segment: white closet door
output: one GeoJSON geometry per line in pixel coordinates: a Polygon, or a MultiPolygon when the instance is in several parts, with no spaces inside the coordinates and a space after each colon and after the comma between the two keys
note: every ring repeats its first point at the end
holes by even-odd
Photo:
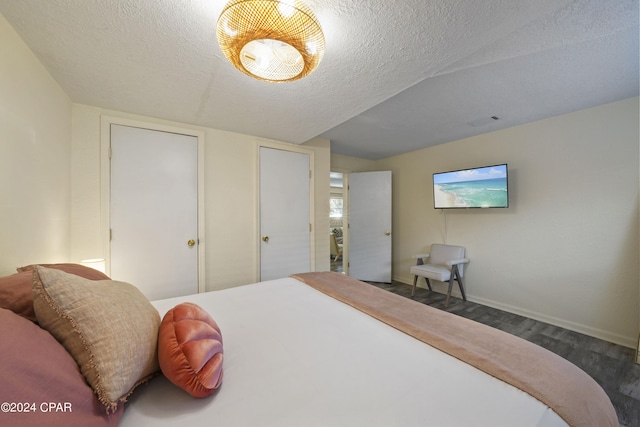
{"type": "Polygon", "coordinates": [[[286,277],[295,273],[309,272],[311,267],[310,204],[310,158],[308,154],[261,147],[260,154],[260,281],[286,277]]]}
{"type": "Polygon", "coordinates": [[[112,235],[110,245],[110,274],[113,279],[133,283],[151,300],[198,293],[197,176],[197,137],[119,125],[111,125],[111,175],[110,226],[112,235]]]}

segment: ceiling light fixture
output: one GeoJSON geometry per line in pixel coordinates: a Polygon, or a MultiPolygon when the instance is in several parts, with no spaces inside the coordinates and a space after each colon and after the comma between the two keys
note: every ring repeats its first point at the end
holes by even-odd
{"type": "Polygon", "coordinates": [[[325,45],[324,35],[316,17],[310,9],[299,0],[231,0],[224,8],[217,22],[217,38],[223,53],[236,68],[246,74],[257,79],[273,82],[283,82],[297,80],[310,74],[319,64],[324,53],[325,45]]]}

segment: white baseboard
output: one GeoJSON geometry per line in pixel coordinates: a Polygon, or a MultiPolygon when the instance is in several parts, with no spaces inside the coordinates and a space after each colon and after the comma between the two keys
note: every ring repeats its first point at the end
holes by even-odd
{"type": "Polygon", "coordinates": [[[468,296],[468,300],[473,302],[502,310],[547,323],[590,336],[627,347],[631,348],[635,348],[636,343],[636,339],[628,337],[569,321],[512,306],[481,298],[468,296]]]}
{"type": "MultiPolygon", "coordinates": [[[[633,337],[628,337],[562,319],[557,318],[495,301],[477,297],[470,295],[467,290],[467,298],[469,301],[533,319],[547,323],[590,336],[630,348],[635,349],[637,344],[637,338],[633,337]]],[[[435,292],[446,293],[446,285],[432,282],[432,286],[435,292]]],[[[392,280],[412,286],[413,278],[409,280],[403,277],[397,277],[392,280]]],[[[455,285],[451,295],[460,299],[462,297],[455,285]]],[[[418,287],[426,289],[426,284],[423,279],[418,281],[418,287]]]]}

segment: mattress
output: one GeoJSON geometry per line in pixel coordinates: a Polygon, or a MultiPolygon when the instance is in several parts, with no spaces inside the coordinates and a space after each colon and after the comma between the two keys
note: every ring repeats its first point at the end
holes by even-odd
{"type": "Polygon", "coordinates": [[[204,308],[220,326],[224,341],[224,377],[221,387],[209,398],[195,399],[160,375],[138,389],[126,404],[121,426],[291,426],[568,426],[561,417],[544,404],[522,391],[402,332],[293,278],[285,278],[230,289],[152,302],[162,315],[180,302],[190,301],[204,308]]]}

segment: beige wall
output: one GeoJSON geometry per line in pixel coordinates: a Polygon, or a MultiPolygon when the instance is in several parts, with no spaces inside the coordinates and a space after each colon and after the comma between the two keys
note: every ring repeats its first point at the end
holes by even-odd
{"type": "Polygon", "coordinates": [[[0,225],[0,275],[15,273],[15,267],[36,262],[54,262],[66,260],[69,256],[70,200],[71,103],[69,99],[0,13],[0,135],[0,225]]]}
{"type": "Polygon", "coordinates": [[[638,221],[639,171],[638,98],[626,100],[437,146],[378,161],[376,169],[393,171],[393,278],[411,284],[410,267],[414,262],[411,255],[428,250],[431,242],[457,244],[466,246],[471,262],[464,275],[469,299],[633,347],[638,335],[639,277],[638,221]],[[509,164],[510,207],[506,209],[436,211],[432,201],[432,174],[436,172],[503,163],[509,164]]]}
{"type": "MultiPolygon", "coordinates": [[[[405,283],[413,283],[408,270],[415,261],[411,255],[427,251],[430,244],[446,242],[466,246],[471,261],[465,276],[468,296],[470,300],[534,318],[631,347],[635,346],[638,334],[640,300],[639,245],[639,122],[638,97],[627,100],[424,149],[376,161],[331,154],[331,170],[346,172],[391,170],[393,175],[393,279],[405,283]],[[450,170],[503,163],[509,163],[510,207],[506,209],[437,211],[433,208],[432,173],[450,170]]],[[[436,289],[445,293],[445,285],[439,284],[436,289]]]]}
{"type": "MultiPolygon", "coordinates": [[[[78,262],[83,259],[106,257],[100,186],[101,162],[100,153],[101,119],[103,115],[200,131],[205,134],[205,199],[206,289],[211,290],[258,281],[257,208],[257,157],[259,140],[255,137],[161,120],[71,103],[69,99],[4,18],[0,14],[0,48],[3,59],[0,64],[0,189],[3,196],[0,205],[0,220],[2,224],[0,274],[11,274],[17,266],[40,262],[78,262]]],[[[304,146],[314,152],[316,241],[315,254],[316,270],[329,269],[328,235],[318,231],[328,229],[329,141],[318,137],[304,146]]]]}
{"type": "Polygon", "coordinates": [[[329,228],[329,209],[330,187],[330,140],[318,137],[311,140],[301,146],[313,150],[315,161],[314,196],[315,227],[314,231],[315,245],[316,250],[315,255],[315,271],[330,271],[329,244],[329,235],[327,231],[329,228]]]}
{"type": "Polygon", "coordinates": [[[332,153],[331,156],[331,171],[348,173],[349,172],[357,172],[376,171],[379,166],[376,161],[364,159],[332,153]]]}
{"type": "MultiPolygon", "coordinates": [[[[83,105],[73,104],[73,174],[72,225],[71,254],[73,260],[106,257],[101,229],[100,184],[100,124],[102,115],[136,121],[141,124],[159,124],[204,132],[205,142],[205,200],[206,290],[214,290],[258,281],[258,215],[257,178],[258,146],[263,140],[250,136],[135,115],[83,105]]],[[[314,152],[315,185],[315,218],[317,222],[316,230],[327,227],[328,203],[329,141],[319,138],[308,143],[304,147],[314,152]]],[[[316,270],[328,270],[329,249],[327,233],[317,234],[315,244],[316,270]]],[[[289,144],[271,141],[285,148],[289,144]]]]}
{"type": "MultiPolygon", "coordinates": [[[[431,242],[445,241],[465,245],[472,261],[466,275],[470,299],[534,317],[633,347],[637,339],[639,319],[638,227],[639,189],[638,98],[623,101],[442,145],[376,162],[331,154],[331,169],[342,172],[392,169],[394,186],[394,278],[408,283],[412,254],[426,250],[431,242]],[[447,212],[446,216],[432,208],[431,179],[432,172],[504,162],[510,163],[511,208],[504,210],[447,212]]],[[[104,114],[166,124],[160,120],[73,104],[0,14],[0,172],[0,221],[3,225],[0,240],[0,274],[11,274],[17,266],[35,262],[77,261],[89,257],[104,256],[100,230],[100,115],[104,114]]],[[[206,190],[207,290],[256,281],[257,249],[256,138],[212,129],[193,128],[206,133],[206,190]],[[219,204],[233,200],[233,210],[221,209],[219,204]]],[[[328,211],[328,175],[328,142],[316,139],[306,145],[316,152],[316,232],[324,235],[322,222],[328,211]]],[[[328,243],[316,233],[316,270],[327,269],[328,243]]]]}

